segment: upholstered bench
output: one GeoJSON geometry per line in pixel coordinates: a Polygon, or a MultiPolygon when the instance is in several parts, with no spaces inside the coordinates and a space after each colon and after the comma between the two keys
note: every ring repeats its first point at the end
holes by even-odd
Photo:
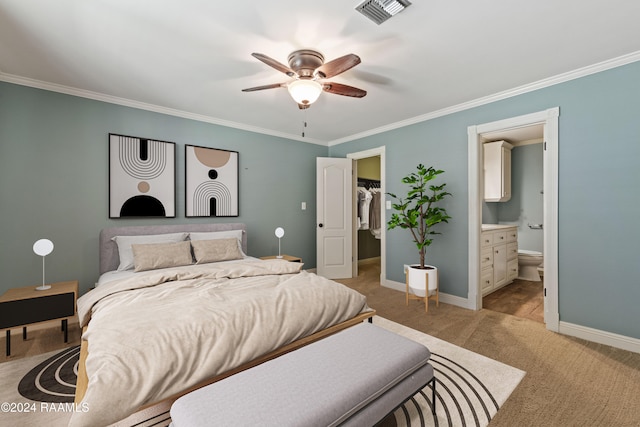
{"type": "Polygon", "coordinates": [[[425,346],[369,323],[363,323],[185,395],[174,402],[170,411],[173,427],[224,426],[373,426],[432,381],[432,410],[435,414],[435,383],[433,368],[428,362],[431,353],[425,346]]]}

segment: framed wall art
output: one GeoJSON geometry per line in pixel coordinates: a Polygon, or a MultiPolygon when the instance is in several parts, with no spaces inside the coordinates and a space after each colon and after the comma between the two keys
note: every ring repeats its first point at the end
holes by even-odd
{"type": "Polygon", "coordinates": [[[175,170],[176,158],[176,147],[175,143],[109,133],[109,218],[155,217],[176,218],[176,200],[175,191],[176,174],[175,170]]]}
{"type": "Polygon", "coordinates": [[[238,156],[238,152],[190,145],[185,145],[185,217],[231,217],[238,216],[238,156]]]}

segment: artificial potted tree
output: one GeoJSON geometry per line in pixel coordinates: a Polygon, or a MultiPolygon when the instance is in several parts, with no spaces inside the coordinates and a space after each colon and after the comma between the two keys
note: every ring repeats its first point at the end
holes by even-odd
{"type": "Polygon", "coordinates": [[[437,186],[429,183],[445,171],[439,170],[419,164],[416,171],[402,178],[402,182],[408,185],[409,189],[405,197],[398,197],[394,194],[386,193],[398,202],[391,205],[395,211],[388,222],[388,231],[397,227],[409,230],[418,249],[420,262],[419,264],[410,265],[407,272],[409,289],[418,297],[427,297],[437,289],[437,267],[425,264],[426,249],[433,241],[433,236],[440,233],[434,230],[435,226],[443,222],[447,223],[450,218],[445,209],[437,205],[446,197],[452,195],[444,190],[446,183],[437,186]],[[428,283],[428,289],[426,289],[425,283],[428,283]]]}

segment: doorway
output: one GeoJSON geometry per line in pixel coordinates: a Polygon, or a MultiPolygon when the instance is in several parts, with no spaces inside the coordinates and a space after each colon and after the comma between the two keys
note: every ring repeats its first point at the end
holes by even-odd
{"type": "Polygon", "coordinates": [[[543,246],[544,266],[544,319],[547,329],[557,332],[559,325],[558,302],[558,231],[557,203],[558,187],[558,126],[559,108],[553,108],[544,111],[479,125],[468,127],[469,169],[468,181],[469,189],[469,283],[468,296],[469,308],[480,310],[483,304],[480,283],[480,236],[482,220],[483,190],[482,144],[487,140],[505,133],[515,134],[519,132],[535,129],[535,126],[543,126],[543,206],[544,242],[543,246]]]}
{"type": "MultiPolygon", "coordinates": [[[[361,267],[366,273],[373,271],[378,272],[381,285],[386,277],[386,225],[384,202],[385,182],[385,146],[348,154],[347,158],[354,159],[354,187],[353,196],[354,200],[353,215],[354,226],[353,230],[353,276],[358,278],[361,267]],[[369,225],[361,226],[363,221],[358,217],[364,213],[359,208],[358,195],[363,196],[362,187],[373,196],[376,192],[380,203],[375,209],[379,209],[379,224],[373,228],[369,225]]],[[[374,207],[369,202],[368,207],[374,207]]]]}
{"type": "MultiPolygon", "coordinates": [[[[481,217],[482,228],[506,227],[507,236],[517,235],[517,243],[504,247],[507,260],[501,264],[507,266],[507,279],[498,287],[498,279],[494,279],[495,289],[486,288],[483,292],[483,308],[538,322],[544,324],[544,272],[542,267],[544,242],[543,203],[543,155],[544,129],[542,124],[538,124],[510,130],[485,133],[481,136],[486,142],[503,141],[509,144],[510,188],[508,200],[483,202],[481,217]],[[530,260],[527,267],[518,269],[519,258],[530,260]]],[[[500,253],[502,245],[497,245],[495,250],[500,253]]],[[[482,269],[483,278],[487,275],[486,270],[482,269]]],[[[490,233],[495,236],[495,232],[490,233]]]]}

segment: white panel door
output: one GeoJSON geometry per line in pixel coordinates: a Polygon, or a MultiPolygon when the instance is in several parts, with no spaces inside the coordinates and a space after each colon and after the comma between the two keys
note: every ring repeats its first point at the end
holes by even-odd
{"type": "Polygon", "coordinates": [[[317,274],[331,279],[346,278],[352,278],[352,246],[353,212],[352,204],[353,160],[345,158],[317,158],[317,274]]]}

